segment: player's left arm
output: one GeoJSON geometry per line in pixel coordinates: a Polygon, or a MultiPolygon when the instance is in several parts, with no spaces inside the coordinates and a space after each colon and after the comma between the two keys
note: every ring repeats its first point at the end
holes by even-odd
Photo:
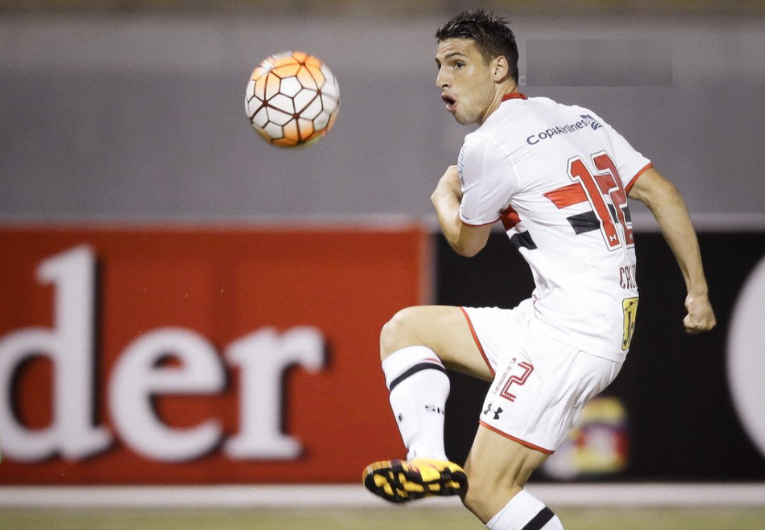
{"type": "Polygon", "coordinates": [[[705,276],[697,237],[685,204],[676,186],[651,167],[639,176],[628,193],[629,197],[643,202],[653,214],[680,267],[688,293],[685,302],[688,313],[684,320],[685,329],[689,333],[697,333],[710,330],[716,325],[716,319],[709,299],[707,282],[705,276]]]}
{"type": "Polygon", "coordinates": [[[462,196],[462,191],[457,166],[450,166],[442,176],[431,196],[431,201],[436,211],[441,229],[451,247],[459,254],[466,257],[472,257],[485,247],[491,231],[491,225],[474,226],[464,223],[460,217],[460,204],[462,196]]]}

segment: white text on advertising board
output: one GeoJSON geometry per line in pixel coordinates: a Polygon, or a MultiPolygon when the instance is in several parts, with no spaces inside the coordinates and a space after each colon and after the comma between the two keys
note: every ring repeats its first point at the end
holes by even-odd
{"type": "Polygon", "coordinates": [[[122,351],[109,376],[107,393],[108,411],[113,429],[94,424],[93,412],[96,393],[95,368],[96,277],[94,252],[88,246],[80,246],[43,260],[37,268],[38,281],[54,287],[53,324],[52,328],[32,327],[15,331],[0,338],[0,430],[4,457],[34,463],[58,454],[69,461],[88,458],[108,450],[116,436],[138,454],[155,461],[178,462],[194,460],[219,447],[230,459],[297,459],[303,450],[300,440],[282,431],[282,399],[285,371],[296,364],[315,373],[325,366],[324,337],[313,327],[296,327],[281,333],[269,328],[260,329],[235,340],[226,346],[221,357],[208,339],[193,330],[181,327],[162,327],[143,333],[122,351]],[[228,367],[240,369],[239,431],[227,438],[216,418],[210,418],[192,427],[180,428],[169,426],[160,419],[153,408],[152,400],[159,395],[214,395],[225,391],[228,367]],[[31,429],[20,420],[13,409],[13,377],[24,362],[35,356],[48,357],[53,367],[52,422],[44,428],[31,429]],[[172,367],[160,364],[169,354],[177,361],[172,367]]]}

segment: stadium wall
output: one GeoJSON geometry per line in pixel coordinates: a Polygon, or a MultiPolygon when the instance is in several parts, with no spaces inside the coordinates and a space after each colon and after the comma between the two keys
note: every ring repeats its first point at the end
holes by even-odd
{"type": "MultiPolygon", "coordinates": [[[[434,81],[434,31],[441,19],[377,17],[371,22],[361,17],[205,17],[176,14],[163,16],[81,17],[6,16],[0,19],[0,114],[4,133],[0,138],[0,217],[7,219],[247,219],[304,216],[430,215],[428,195],[446,165],[454,163],[465,132],[443,109],[434,81]],[[255,137],[244,114],[244,88],[253,66],[272,52],[293,48],[306,50],[324,59],[339,77],[342,105],[336,127],[318,148],[295,152],[276,151],[255,137]]],[[[512,17],[521,52],[522,89],[528,93],[587,106],[618,129],[682,190],[693,214],[762,224],[765,183],[759,172],[765,165],[762,82],[765,77],[765,32],[761,18],[624,18],[616,16],[512,17]]]]}

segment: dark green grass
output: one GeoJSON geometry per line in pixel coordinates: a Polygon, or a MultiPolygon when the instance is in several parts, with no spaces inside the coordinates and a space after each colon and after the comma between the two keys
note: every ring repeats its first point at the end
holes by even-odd
{"type": "MultiPolygon", "coordinates": [[[[132,509],[0,509],[0,530],[226,530],[409,530],[478,530],[485,527],[465,510],[451,507],[440,509],[396,507],[365,509],[311,509],[301,508],[292,510],[260,509],[132,509]]],[[[556,510],[568,530],[756,530],[765,529],[765,508],[560,508],[556,510]]]]}

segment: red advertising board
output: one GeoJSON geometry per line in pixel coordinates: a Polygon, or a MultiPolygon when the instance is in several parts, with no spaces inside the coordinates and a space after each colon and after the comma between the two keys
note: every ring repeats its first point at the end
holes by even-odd
{"type": "Polygon", "coordinates": [[[334,229],[243,227],[0,227],[0,440],[3,456],[0,484],[164,484],[356,482],[367,463],[404,454],[389,407],[378,355],[379,329],[398,309],[421,302],[429,284],[425,233],[417,226],[394,229],[334,229]]]}

